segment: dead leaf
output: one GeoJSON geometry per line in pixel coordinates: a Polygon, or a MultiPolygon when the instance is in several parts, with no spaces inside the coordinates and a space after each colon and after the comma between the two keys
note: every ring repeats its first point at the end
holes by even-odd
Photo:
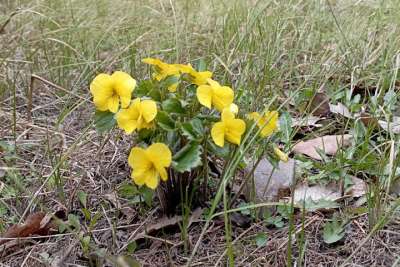
{"type": "Polygon", "coordinates": [[[329,98],[326,94],[322,92],[317,92],[319,93],[316,93],[311,101],[310,105],[310,109],[313,115],[318,116],[325,116],[329,114],[330,113],[329,98]]]}
{"type": "Polygon", "coordinates": [[[293,148],[293,152],[306,155],[314,159],[318,160],[322,160],[322,158],[317,151],[317,149],[323,151],[327,155],[335,155],[340,148],[349,146],[351,143],[352,135],[347,134],[343,135],[329,135],[313,139],[306,141],[302,141],[296,144],[293,148]]]}
{"type": "Polygon", "coordinates": [[[361,112],[359,115],[361,120],[365,127],[370,127],[374,129],[379,127],[379,124],[377,119],[369,114],[365,112],[361,112]]]}
{"type": "Polygon", "coordinates": [[[333,104],[329,104],[331,114],[332,113],[342,115],[344,117],[352,119],[353,117],[352,113],[350,112],[346,106],[339,102],[335,105],[333,104]]]}
{"type": "Polygon", "coordinates": [[[394,133],[395,134],[400,134],[400,117],[393,117],[393,121],[392,122],[388,122],[383,120],[379,120],[378,123],[382,128],[383,130],[394,133]]]}
{"type": "MultiPolygon", "coordinates": [[[[306,201],[311,201],[317,203],[323,201],[327,201],[334,202],[342,198],[342,195],[339,184],[335,182],[332,182],[324,186],[323,184],[309,185],[305,183],[302,183],[296,186],[294,192],[294,202],[300,205],[306,201]]],[[[365,195],[367,191],[367,186],[364,180],[354,176],[351,176],[352,184],[347,191],[346,197],[352,197],[356,198],[361,197],[365,195]]]]}
{"type": "Polygon", "coordinates": [[[341,198],[341,192],[337,189],[339,188],[336,183],[331,183],[327,185],[321,185],[319,184],[310,186],[306,184],[297,185],[294,191],[294,203],[301,203],[306,200],[311,200],[317,202],[323,200],[331,201],[335,201],[341,198]]]}
{"type": "Polygon", "coordinates": [[[2,236],[0,239],[0,245],[10,241],[10,239],[1,239],[4,238],[17,238],[28,237],[34,235],[48,235],[50,228],[50,222],[48,218],[44,212],[35,212],[37,213],[30,214],[27,218],[24,224],[16,225],[11,226],[2,236]]]}
{"type": "Polygon", "coordinates": [[[352,184],[347,191],[347,195],[351,196],[352,197],[360,197],[365,195],[367,191],[367,185],[365,181],[357,177],[353,176],[351,176],[352,184]]]}
{"type": "Polygon", "coordinates": [[[322,127],[322,124],[317,124],[318,121],[322,119],[321,117],[313,116],[307,116],[309,117],[301,118],[292,118],[292,127],[303,127],[307,126],[314,127],[322,127]]]}

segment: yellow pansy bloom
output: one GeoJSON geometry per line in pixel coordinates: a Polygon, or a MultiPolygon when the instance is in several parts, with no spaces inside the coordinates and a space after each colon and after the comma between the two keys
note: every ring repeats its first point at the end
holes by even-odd
{"type": "Polygon", "coordinates": [[[213,106],[221,112],[224,108],[228,107],[232,104],[234,97],[234,92],[230,87],[226,86],[222,86],[217,82],[211,79],[207,79],[208,85],[202,85],[197,88],[197,97],[200,103],[205,106],[209,108],[213,106]]]}
{"type": "Polygon", "coordinates": [[[227,108],[222,111],[221,117],[221,121],[214,124],[211,130],[211,136],[215,144],[223,148],[225,140],[233,144],[239,145],[241,141],[241,137],[246,129],[246,125],[244,121],[240,119],[235,119],[235,115],[227,108]]]}
{"type": "Polygon", "coordinates": [[[262,137],[266,137],[270,135],[277,129],[278,125],[278,112],[276,111],[270,111],[272,112],[267,111],[262,117],[258,112],[253,112],[249,114],[249,118],[255,121],[256,122],[258,127],[262,129],[260,134],[262,137]]]}
{"type": "Polygon", "coordinates": [[[158,185],[159,181],[159,177],[165,182],[168,178],[168,174],[166,169],[170,166],[172,159],[171,151],[166,144],[160,143],[155,143],[144,149],[139,147],[135,147],[131,149],[128,159],[128,163],[132,170],[131,177],[136,185],[141,186],[145,184],[148,188],[155,189],[158,185]]]}
{"type": "Polygon", "coordinates": [[[128,135],[137,129],[147,128],[151,128],[153,124],[152,122],[155,118],[157,114],[157,108],[156,103],[152,100],[145,100],[141,101],[140,98],[135,98],[132,102],[130,106],[126,109],[122,109],[121,111],[117,113],[116,118],[119,127],[124,130],[128,135]]]}
{"type": "Polygon", "coordinates": [[[93,101],[97,109],[101,111],[106,111],[108,110],[114,113],[118,112],[119,106],[126,108],[129,104],[131,100],[131,95],[136,85],[136,80],[132,78],[129,74],[121,71],[117,71],[110,75],[102,73],[96,76],[90,85],[90,91],[93,96],[93,101]]]}
{"type": "Polygon", "coordinates": [[[199,72],[193,69],[187,73],[189,74],[192,83],[198,85],[198,86],[205,85],[207,84],[207,80],[211,78],[212,76],[212,72],[208,71],[203,71],[199,72]]]}
{"type": "Polygon", "coordinates": [[[288,155],[282,151],[277,147],[274,147],[274,152],[275,154],[281,161],[286,162],[288,161],[288,155]]]}
{"type": "MultiPolygon", "coordinates": [[[[181,73],[184,71],[189,71],[189,70],[187,65],[179,64],[169,64],[162,61],[158,59],[152,58],[146,58],[141,61],[149,65],[153,65],[155,69],[156,74],[152,77],[158,81],[160,81],[170,76],[175,76],[173,77],[179,78],[181,73]]],[[[175,92],[179,83],[174,83],[167,88],[171,92],[175,92]]]]}

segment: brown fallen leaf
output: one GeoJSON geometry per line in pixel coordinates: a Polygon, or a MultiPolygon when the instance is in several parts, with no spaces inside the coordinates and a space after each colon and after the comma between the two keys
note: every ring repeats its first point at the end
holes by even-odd
{"type": "Polygon", "coordinates": [[[325,116],[329,114],[330,113],[329,98],[326,94],[322,92],[319,92],[315,94],[311,101],[309,105],[311,113],[316,116],[325,116]]]}
{"type": "Polygon", "coordinates": [[[377,119],[371,115],[365,112],[361,112],[359,115],[360,119],[364,125],[366,127],[370,127],[374,129],[375,129],[379,128],[379,124],[377,119]]]}
{"type": "Polygon", "coordinates": [[[316,150],[321,150],[327,155],[335,155],[340,148],[349,146],[351,143],[352,135],[348,134],[344,135],[329,135],[313,139],[306,141],[302,141],[296,144],[293,148],[293,152],[306,155],[314,159],[318,160],[322,160],[322,158],[316,150]]]}
{"type": "Polygon", "coordinates": [[[37,213],[30,214],[27,218],[24,224],[19,224],[11,226],[0,238],[0,245],[12,240],[7,238],[19,238],[28,237],[34,235],[48,235],[51,225],[50,221],[44,212],[35,212],[37,213]]]}

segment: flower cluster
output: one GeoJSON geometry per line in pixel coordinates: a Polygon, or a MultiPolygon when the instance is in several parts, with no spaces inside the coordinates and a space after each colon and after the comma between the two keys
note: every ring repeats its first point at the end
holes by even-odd
{"type": "MultiPolygon", "coordinates": [[[[208,136],[217,147],[225,147],[228,143],[239,146],[246,131],[246,122],[238,117],[240,108],[234,103],[235,96],[232,87],[222,85],[212,78],[213,73],[205,70],[197,70],[189,64],[169,64],[155,58],[147,58],[142,61],[152,66],[153,72],[151,79],[138,84],[135,79],[125,72],[117,71],[110,75],[102,73],[96,76],[90,85],[90,89],[96,109],[104,114],[110,114],[116,125],[127,134],[140,133],[145,130],[152,131],[151,138],[142,145],[133,147],[130,152],[128,160],[129,165],[132,169],[131,177],[136,184],[140,186],[145,185],[154,190],[158,185],[160,179],[167,182],[169,170],[179,172],[189,171],[201,165],[200,153],[208,153],[201,147],[208,142],[208,136]]],[[[247,119],[255,121],[260,130],[260,137],[270,136],[277,128],[279,114],[275,111],[260,113],[255,112],[248,114],[247,119]]],[[[275,153],[279,158],[284,159],[284,153],[276,148],[275,153]]]]}

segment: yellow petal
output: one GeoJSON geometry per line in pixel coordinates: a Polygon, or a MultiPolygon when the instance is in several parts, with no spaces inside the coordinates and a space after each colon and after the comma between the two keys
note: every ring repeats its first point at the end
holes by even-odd
{"type": "Polygon", "coordinates": [[[139,175],[150,169],[152,165],[151,161],[147,158],[147,155],[144,149],[139,147],[135,147],[131,149],[128,159],[128,162],[129,166],[134,170],[132,171],[138,175],[139,175]]]}
{"type": "Polygon", "coordinates": [[[116,118],[118,126],[122,129],[128,134],[130,134],[135,130],[138,128],[138,123],[137,119],[139,115],[137,111],[131,108],[129,109],[123,109],[119,112],[116,114],[116,118]]]}
{"type": "Polygon", "coordinates": [[[132,170],[131,177],[135,184],[139,185],[140,186],[144,185],[145,181],[145,176],[143,174],[139,175],[135,175],[134,171],[133,172],[132,170]]]}
{"type": "Polygon", "coordinates": [[[218,82],[213,80],[214,79],[209,78],[205,80],[207,81],[207,82],[210,86],[215,87],[221,87],[221,86],[218,82]]]}
{"type": "Polygon", "coordinates": [[[152,65],[161,65],[163,62],[161,60],[153,58],[145,58],[141,61],[144,63],[152,65]]]}
{"type": "Polygon", "coordinates": [[[124,72],[120,71],[117,71],[112,74],[112,78],[114,83],[114,87],[115,91],[121,99],[121,106],[122,108],[126,108],[129,104],[131,97],[131,95],[133,91],[136,86],[136,80],[134,79],[128,74],[124,72]]]}
{"type": "Polygon", "coordinates": [[[157,172],[153,169],[150,170],[144,174],[144,177],[146,186],[154,190],[155,189],[157,188],[158,184],[158,176],[157,172]]]}
{"type": "Polygon", "coordinates": [[[149,129],[153,128],[155,124],[154,125],[154,121],[149,123],[147,123],[147,122],[143,120],[138,127],[139,131],[141,129],[149,129]]]}
{"type": "Polygon", "coordinates": [[[190,64],[184,65],[186,64],[173,64],[174,67],[181,73],[190,73],[194,70],[190,64]]]}
{"type": "Polygon", "coordinates": [[[153,144],[147,148],[146,152],[147,156],[152,162],[156,167],[169,167],[171,163],[172,159],[171,151],[170,150],[167,145],[166,145],[162,143],[155,143],[153,144]]]}
{"type": "Polygon", "coordinates": [[[110,112],[115,113],[118,111],[119,105],[119,97],[116,95],[114,95],[108,99],[108,104],[107,102],[108,109],[110,112]]]}
{"type": "Polygon", "coordinates": [[[241,137],[245,131],[246,129],[246,125],[244,121],[240,119],[232,119],[234,120],[229,120],[226,124],[226,129],[225,136],[228,142],[229,141],[231,143],[238,145],[239,145],[241,141],[241,137]]]}
{"type": "Polygon", "coordinates": [[[213,91],[211,87],[207,85],[202,85],[197,88],[197,92],[196,93],[198,101],[204,106],[211,108],[212,101],[213,95],[213,91]]]}
{"type": "Polygon", "coordinates": [[[261,117],[259,113],[257,112],[253,112],[249,114],[248,113],[248,118],[254,120],[255,122],[259,122],[258,121],[260,118],[261,117]]]}
{"type": "Polygon", "coordinates": [[[218,122],[214,124],[211,130],[211,136],[215,144],[221,147],[225,146],[224,145],[225,131],[225,126],[223,122],[218,122]]]}
{"type": "Polygon", "coordinates": [[[275,147],[274,150],[275,155],[282,161],[285,162],[289,161],[288,160],[288,155],[282,151],[277,147],[275,147]]]}
{"type": "Polygon", "coordinates": [[[113,81],[110,75],[102,73],[102,74],[97,75],[91,83],[90,86],[90,91],[93,96],[93,100],[95,105],[98,110],[104,111],[108,110],[108,101],[110,97],[112,97],[114,91],[113,90],[113,81]]]}
{"type": "Polygon", "coordinates": [[[172,93],[176,92],[177,88],[179,84],[180,83],[175,83],[173,84],[168,87],[168,91],[172,93]]]}
{"type": "Polygon", "coordinates": [[[278,112],[274,111],[270,112],[267,112],[261,121],[262,121],[262,123],[259,128],[263,127],[261,132],[261,136],[264,137],[266,137],[270,135],[277,129],[278,123],[278,112]]]}
{"type": "Polygon", "coordinates": [[[221,117],[221,121],[223,122],[227,122],[233,120],[235,117],[235,115],[231,112],[229,108],[225,108],[222,112],[221,117]]]}
{"type": "Polygon", "coordinates": [[[157,114],[157,106],[155,101],[151,100],[143,100],[141,103],[141,112],[144,119],[146,123],[153,121],[157,114]]]}
{"type": "Polygon", "coordinates": [[[192,79],[192,83],[193,83],[199,86],[207,84],[207,80],[212,77],[212,72],[208,71],[198,72],[194,70],[193,70],[189,72],[189,76],[190,75],[192,79]]]}
{"type": "Polygon", "coordinates": [[[167,181],[168,179],[168,174],[166,169],[164,168],[157,168],[157,170],[160,176],[163,181],[167,181]]]}
{"type": "Polygon", "coordinates": [[[234,94],[233,90],[230,87],[224,86],[220,87],[213,88],[213,95],[212,102],[216,109],[220,111],[221,111],[225,108],[230,106],[232,103],[234,98],[234,94]]]}

